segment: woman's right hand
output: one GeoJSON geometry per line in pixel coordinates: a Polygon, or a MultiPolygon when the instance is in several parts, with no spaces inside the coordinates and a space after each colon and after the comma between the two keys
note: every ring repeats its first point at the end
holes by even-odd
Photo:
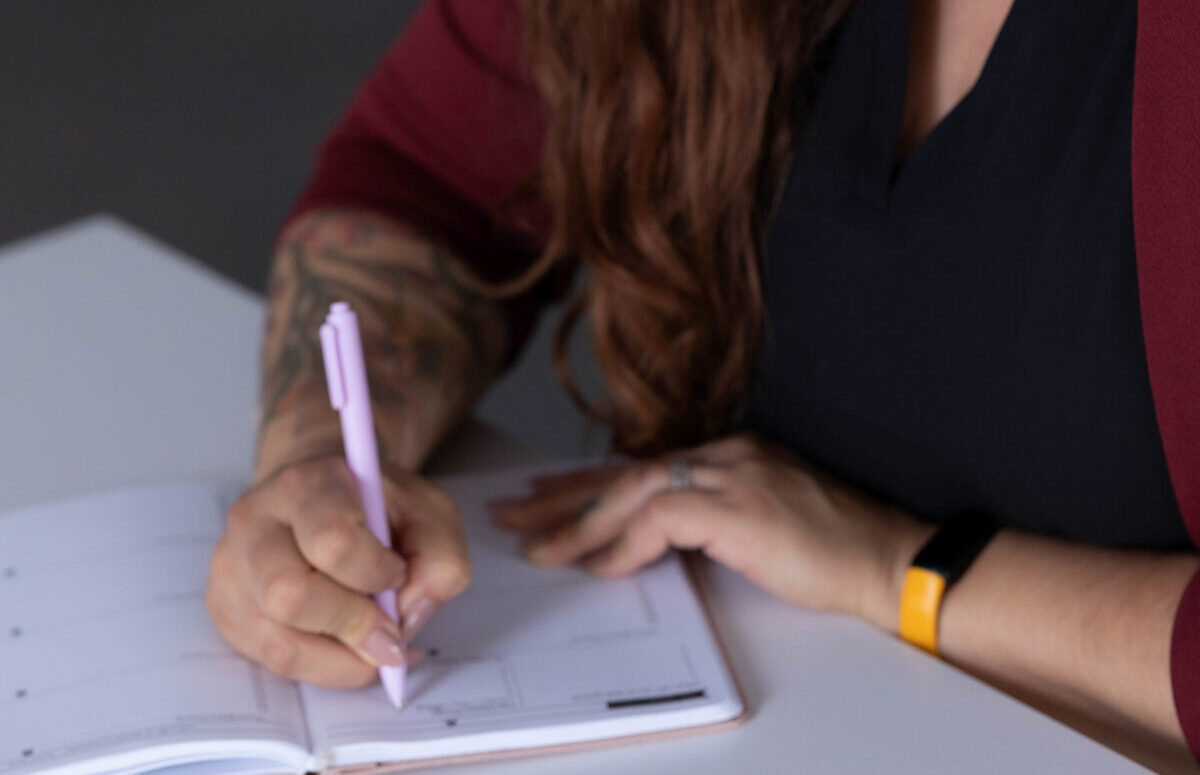
{"type": "Polygon", "coordinates": [[[395,550],[384,548],[367,529],[354,478],[341,457],[331,455],[289,465],[243,494],[230,508],[226,528],[212,558],[205,603],[220,632],[236,650],[283,677],[322,686],[351,688],[374,682],[379,666],[405,664],[405,645],[438,606],[464,590],[471,576],[466,546],[454,502],[443,490],[414,474],[396,468],[386,470],[384,491],[395,550]],[[391,622],[371,597],[389,588],[396,589],[400,624],[391,622]]]}

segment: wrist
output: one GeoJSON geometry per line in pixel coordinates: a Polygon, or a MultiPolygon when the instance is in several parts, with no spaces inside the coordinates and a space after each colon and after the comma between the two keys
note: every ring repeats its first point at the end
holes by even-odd
{"type": "Polygon", "coordinates": [[[261,482],[289,465],[326,455],[341,454],[343,450],[339,420],[330,403],[323,375],[301,379],[278,400],[269,403],[265,397],[260,417],[254,472],[254,482],[261,482]]]}
{"type": "Polygon", "coordinates": [[[897,630],[900,602],[906,574],[916,554],[936,530],[936,526],[922,522],[902,512],[893,512],[885,522],[884,538],[881,544],[877,563],[867,584],[858,616],[884,632],[895,634],[897,630]]]}
{"type": "MultiPolygon", "coordinates": [[[[283,409],[274,412],[260,422],[254,474],[254,482],[263,481],[289,465],[320,457],[344,454],[340,420],[331,407],[323,378],[319,383],[314,380],[296,388],[283,409]]],[[[434,401],[425,401],[419,405],[433,408],[426,411],[412,411],[414,404],[398,401],[391,403],[373,402],[377,449],[381,465],[416,471],[451,425],[437,410],[440,406],[434,401]]]]}
{"type": "Polygon", "coordinates": [[[253,480],[257,483],[266,480],[285,468],[304,461],[327,456],[339,456],[343,454],[343,444],[338,426],[313,428],[301,434],[295,432],[291,422],[286,418],[279,418],[284,423],[274,422],[260,430],[260,440],[255,461],[253,480]]]}

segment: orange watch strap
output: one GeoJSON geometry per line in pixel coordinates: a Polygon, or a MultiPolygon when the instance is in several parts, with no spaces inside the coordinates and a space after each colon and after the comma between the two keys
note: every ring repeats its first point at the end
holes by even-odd
{"type": "Polygon", "coordinates": [[[976,511],[965,511],[946,519],[916,555],[906,574],[900,602],[898,633],[900,637],[934,655],[938,654],[938,629],[940,609],[946,591],[957,582],[987,545],[998,529],[997,521],[988,514],[976,511]]]}
{"type": "Polygon", "coordinates": [[[945,578],[932,570],[914,566],[907,570],[900,602],[898,633],[902,639],[919,647],[934,655],[938,654],[937,643],[939,611],[947,583],[945,578]]]}

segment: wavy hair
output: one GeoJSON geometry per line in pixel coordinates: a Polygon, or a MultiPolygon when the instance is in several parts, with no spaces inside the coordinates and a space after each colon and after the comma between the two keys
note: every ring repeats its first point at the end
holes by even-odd
{"type": "Polygon", "coordinates": [[[591,271],[588,285],[572,303],[558,333],[555,358],[563,386],[590,417],[611,424],[617,449],[646,454],[701,441],[729,429],[736,422],[750,371],[762,337],[763,313],[760,258],[765,226],[777,195],[805,98],[814,49],[835,14],[832,0],[526,0],[524,13],[530,69],[550,116],[538,188],[553,213],[553,226],[538,267],[575,260],[591,271]],[[601,403],[589,402],[578,390],[566,358],[568,333],[582,318],[587,318],[606,387],[601,403]]]}

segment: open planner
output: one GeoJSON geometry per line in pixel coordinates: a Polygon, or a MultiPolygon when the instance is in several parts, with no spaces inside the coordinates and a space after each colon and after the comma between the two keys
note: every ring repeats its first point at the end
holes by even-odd
{"type": "Polygon", "coordinates": [[[221,640],[204,607],[203,594],[210,556],[238,487],[207,484],[168,485],[111,492],[0,515],[0,775],[35,773],[114,775],[155,771],[189,775],[395,769],[732,725],[743,715],[743,703],[697,596],[678,557],[671,556],[625,580],[597,580],[579,570],[530,567],[518,554],[516,538],[493,528],[482,505],[489,497],[520,492],[529,470],[444,479],[459,503],[471,548],[474,578],[467,592],[438,611],[413,645],[429,655],[410,670],[406,706],[394,710],[379,685],[358,691],[323,690],[278,678],[237,655],[221,640]]]}

